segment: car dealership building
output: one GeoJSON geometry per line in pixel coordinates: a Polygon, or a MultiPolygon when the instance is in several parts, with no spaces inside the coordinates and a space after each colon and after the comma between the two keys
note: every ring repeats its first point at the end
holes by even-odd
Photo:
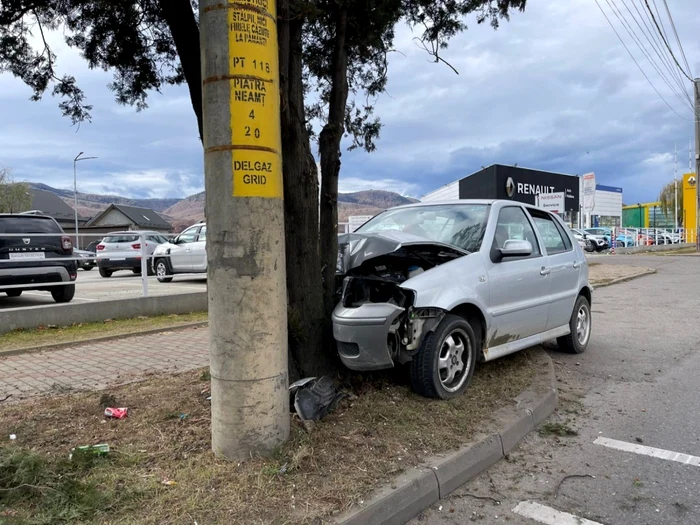
{"type": "Polygon", "coordinates": [[[501,199],[512,200],[534,205],[539,194],[564,193],[564,212],[561,217],[571,226],[619,226],[622,214],[622,189],[608,186],[597,185],[595,193],[595,206],[592,213],[583,215],[582,210],[582,178],[572,175],[518,167],[495,164],[435,190],[422,197],[422,202],[464,199],[501,199]]]}

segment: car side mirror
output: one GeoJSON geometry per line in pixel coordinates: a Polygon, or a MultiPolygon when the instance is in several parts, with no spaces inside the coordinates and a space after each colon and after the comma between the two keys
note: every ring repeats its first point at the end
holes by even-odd
{"type": "Polygon", "coordinates": [[[533,251],[533,246],[528,240],[514,240],[506,240],[503,246],[500,250],[501,257],[527,257],[532,255],[533,251]]]}
{"type": "Polygon", "coordinates": [[[177,236],[171,241],[173,245],[174,244],[178,244],[180,239],[180,238],[181,237],[177,236]]]}

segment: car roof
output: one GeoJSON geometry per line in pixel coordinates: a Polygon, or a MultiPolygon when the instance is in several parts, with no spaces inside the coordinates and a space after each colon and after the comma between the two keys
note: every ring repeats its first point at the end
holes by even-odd
{"type": "Polygon", "coordinates": [[[113,235],[130,235],[149,234],[164,235],[159,232],[147,230],[131,230],[127,231],[116,231],[105,234],[105,237],[113,235]]]}

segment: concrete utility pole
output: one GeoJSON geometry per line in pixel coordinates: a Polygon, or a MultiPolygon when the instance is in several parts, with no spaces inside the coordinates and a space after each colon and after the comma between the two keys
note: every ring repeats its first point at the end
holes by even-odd
{"type": "Polygon", "coordinates": [[[288,438],[290,425],[288,390],[286,278],[279,100],[279,74],[275,0],[242,0],[236,3],[213,0],[199,0],[203,89],[203,133],[208,234],[207,242],[212,410],[212,446],[216,455],[232,460],[249,459],[252,453],[267,453],[288,438]]]}
{"type": "Polygon", "coordinates": [[[677,214],[678,210],[678,202],[677,179],[677,145],[678,144],[674,143],[674,233],[676,228],[678,228],[678,218],[677,214]]]}

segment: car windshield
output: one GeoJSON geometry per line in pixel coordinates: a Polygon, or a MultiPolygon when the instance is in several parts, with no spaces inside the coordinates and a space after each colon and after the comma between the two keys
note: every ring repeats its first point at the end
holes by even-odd
{"type": "Polygon", "coordinates": [[[423,237],[429,240],[448,244],[470,252],[479,251],[482,242],[490,206],[479,204],[452,204],[450,205],[419,206],[389,210],[376,216],[358,229],[356,233],[373,233],[385,231],[400,231],[423,237]]]}
{"type": "Polygon", "coordinates": [[[10,217],[6,216],[0,219],[0,233],[16,234],[29,233],[62,233],[60,227],[52,219],[35,217],[20,216],[10,217]]]}

